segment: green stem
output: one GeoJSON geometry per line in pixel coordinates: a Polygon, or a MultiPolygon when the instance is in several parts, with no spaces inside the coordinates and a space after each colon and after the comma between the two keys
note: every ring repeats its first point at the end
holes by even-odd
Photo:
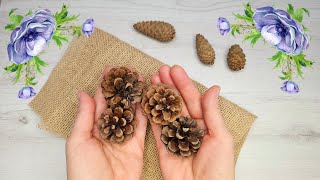
{"type": "Polygon", "coordinates": [[[76,26],[65,26],[61,27],[57,27],[57,30],[70,30],[74,28],[76,26]]]}
{"type": "Polygon", "coordinates": [[[25,68],[26,66],[25,73],[26,71],[25,81],[25,85],[28,86],[29,73],[30,71],[29,66],[30,64],[29,63],[31,60],[27,62],[25,68]]]}
{"type": "Polygon", "coordinates": [[[291,82],[292,80],[292,71],[291,56],[289,55],[287,55],[286,64],[287,62],[287,72],[290,74],[289,79],[291,82]]]}

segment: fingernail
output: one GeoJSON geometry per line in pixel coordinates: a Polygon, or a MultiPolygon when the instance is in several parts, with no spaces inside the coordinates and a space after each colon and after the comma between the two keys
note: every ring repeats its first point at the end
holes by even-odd
{"type": "Polygon", "coordinates": [[[221,94],[220,93],[221,88],[219,86],[217,89],[217,95],[221,94]]]}

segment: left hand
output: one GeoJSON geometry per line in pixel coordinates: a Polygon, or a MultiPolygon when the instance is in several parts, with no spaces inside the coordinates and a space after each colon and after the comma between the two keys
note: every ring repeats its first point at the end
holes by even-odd
{"type": "MultiPolygon", "coordinates": [[[[108,143],[101,139],[95,123],[100,116],[106,109],[106,102],[101,89],[100,84],[102,81],[102,77],[101,79],[94,98],[83,92],[79,93],[79,98],[80,102],[79,111],[70,137],[66,143],[67,171],[68,180],[97,180],[114,179],[118,180],[125,179],[141,179],[143,164],[143,159],[144,143],[146,132],[147,121],[146,117],[142,115],[140,104],[135,105],[137,126],[132,138],[123,144],[114,144],[108,143]]],[[[108,66],[102,76],[106,75],[112,67],[108,66]]]]}

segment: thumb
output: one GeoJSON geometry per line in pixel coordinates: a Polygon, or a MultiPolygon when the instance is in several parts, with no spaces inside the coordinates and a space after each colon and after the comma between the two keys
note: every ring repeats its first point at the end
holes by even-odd
{"type": "Polygon", "coordinates": [[[219,97],[220,87],[218,86],[214,86],[207,90],[207,91],[202,97],[202,107],[204,120],[208,130],[208,134],[211,135],[215,134],[216,135],[220,133],[226,132],[227,130],[224,120],[220,111],[219,104],[219,97]]]}
{"type": "Polygon", "coordinates": [[[92,135],[92,131],[94,122],[95,110],[95,101],[89,95],[84,92],[80,92],[79,95],[79,107],[77,116],[75,120],[74,126],[72,130],[71,135],[72,138],[76,138],[80,140],[85,140],[91,137],[92,135]]]}

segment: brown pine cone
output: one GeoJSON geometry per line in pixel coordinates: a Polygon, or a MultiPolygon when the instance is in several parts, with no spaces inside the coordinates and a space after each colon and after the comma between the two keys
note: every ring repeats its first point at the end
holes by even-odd
{"type": "Polygon", "coordinates": [[[189,118],[185,117],[181,117],[176,120],[176,121],[169,123],[169,124],[162,127],[162,133],[160,138],[162,142],[167,146],[168,151],[176,155],[181,155],[187,157],[191,155],[193,153],[197,153],[197,152],[201,145],[201,141],[203,136],[204,136],[204,131],[198,128],[197,129],[197,124],[196,120],[189,118]]]}
{"type": "Polygon", "coordinates": [[[215,56],[215,52],[213,48],[208,41],[203,35],[199,34],[197,34],[196,37],[196,47],[198,56],[202,63],[207,64],[211,65],[214,64],[215,56]]]}
{"type": "Polygon", "coordinates": [[[158,85],[155,85],[150,87],[149,89],[144,95],[142,99],[142,103],[141,104],[145,114],[147,115],[148,119],[157,124],[160,124],[165,125],[169,123],[174,121],[180,116],[182,108],[182,99],[178,93],[173,89],[166,85],[162,84],[158,85]]]}
{"type": "Polygon", "coordinates": [[[229,51],[227,59],[228,65],[230,69],[234,71],[238,71],[244,68],[245,66],[246,61],[245,54],[244,54],[242,49],[241,48],[237,43],[236,45],[232,45],[229,51]]]}
{"type": "Polygon", "coordinates": [[[138,80],[139,76],[139,74],[125,67],[115,67],[110,70],[107,76],[104,77],[104,81],[101,83],[102,91],[102,92],[111,108],[118,107],[116,106],[121,106],[124,108],[130,108],[132,104],[136,103],[141,101],[141,97],[143,90],[144,84],[143,82],[138,80]]]}
{"type": "Polygon", "coordinates": [[[175,36],[175,31],[174,27],[170,24],[166,22],[160,21],[143,21],[135,24],[133,26],[136,30],[147,36],[163,42],[167,42],[172,40],[175,36]]]}
{"type": "Polygon", "coordinates": [[[104,113],[102,113],[97,123],[97,128],[99,129],[101,138],[105,140],[107,142],[117,143],[121,143],[125,141],[126,140],[131,138],[134,132],[135,128],[134,121],[135,123],[134,115],[132,111],[132,109],[124,110],[124,109],[120,107],[116,107],[115,109],[108,108],[104,113]]]}

